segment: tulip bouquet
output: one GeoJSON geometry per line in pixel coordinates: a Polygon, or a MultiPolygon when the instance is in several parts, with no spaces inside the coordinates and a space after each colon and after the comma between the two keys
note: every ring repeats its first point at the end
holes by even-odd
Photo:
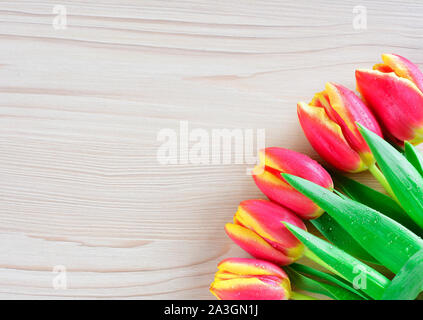
{"type": "Polygon", "coordinates": [[[313,148],[334,170],[329,173],[318,163],[307,156],[291,150],[274,147],[264,149],[259,153],[260,164],[253,169],[254,182],[269,200],[254,199],[241,202],[231,224],[226,224],[225,229],[229,237],[255,259],[229,258],[220,263],[210,290],[219,299],[274,299],[278,300],[297,299],[307,300],[316,299],[305,292],[317,293],[338,300],[389,300],[416,299],[423,289],[423,162],[423,158],[414,146],[423,141],[423,73],[409,60],[395,54],[383,54],[383,63],[374,65],[373,70],[356,70],[356,79],[361,98],[352,91],[336,83],[327,83],[324,91],[316,94],[310,103],[299,102],[297,108],[300,125],[313,148]],[[387,193],[382,193],[341,174],[360,172],[369,169],[387,193]],[[321,267],[316,268],[297,262],[303,256],[321,267]]]}

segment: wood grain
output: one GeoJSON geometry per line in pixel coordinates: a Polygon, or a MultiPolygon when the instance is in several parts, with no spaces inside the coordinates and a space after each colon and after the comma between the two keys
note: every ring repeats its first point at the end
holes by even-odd
{"type": "MultiPolygon", "coordinates": [[[[56,30],[52,25],[56,1],[0,1],[0,298],[148,298],[211,299],[208,288],[217,264],[224,257],[245,255],[228,240],[223,231],[223,224],[230,220],[238,203],[246,198],[262,197],[245,171],[247,165],[160,165],[156,156],[160,143],[156,136],[162,128],[178,129],[181,121],[187,121],[192,129],[237,128],[266,129],[266,146],[285,146],[318,158],[306,141],[297,123],[295,105],[298,100],[307,100],[330,79],[354,89],[354,68],[373,66],[383,52],[397,52],[422,65],[423,5],[420,1],[365,1],[369,21],[367,30],[355,30],[352,26],[354,1],[295,1],[171,1],[100,0],[96,1],[59,1],[67,10],[67,30],[56,30]],[[67,268],[68,289],[54,289],[52,284],[57,274],[52,271],[59,264],[67,268]]],[[[359,178],[376,186],[366,173],[359,178]]]]}

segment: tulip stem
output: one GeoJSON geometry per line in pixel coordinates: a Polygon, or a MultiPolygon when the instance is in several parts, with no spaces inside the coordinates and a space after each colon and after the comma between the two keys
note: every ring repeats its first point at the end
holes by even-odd
{"type": "Polygon", "coordinates": [[[391,187],[383,174],[376,165],[377,164],[374,164],[369,167],[369,170],[371,173],[382,186],[386,191],[393,199],[399,203],[397,198],[393,192],[392,188],[391,187]]]}
{"type": "Polygon", "coordinates": [[[293,291],[291,291],[291,295],[290,299],[293,300],[319,300],[319,299],[312,297],[308,295],[303,294],[293,291]]]}
{"type": "Polygon", "coordinates": [[[304,251],[303,255],[314,262],[323,267],[329,271],[343,278],[344,277],[329,265],[322,260],[308,248],[305,248],[304,251]]]}

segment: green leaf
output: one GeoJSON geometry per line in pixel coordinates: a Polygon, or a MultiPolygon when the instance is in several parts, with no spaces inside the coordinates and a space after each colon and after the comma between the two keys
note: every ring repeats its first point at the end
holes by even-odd
{"type": "Polygon", "coordinates": [[[337,191],[339,190],[334,189],[333,192],[337,195],[343,199],[349,199],[350,197],[346,195],[341,192],[337,191]]]}
{"type": "Polygon", "coordinates": [[[397,202],[390,197],[380,192],[369,187],[354,180],[336,173],[332,173],[332,177],[334,178],[336,185],[339,188],[352,199],[378,211],[396,221],[416,233],[421,233],[421,229],[416,224],[405,212],[401,206],[399,206],[397,202]]]}
{"type": "Polygon", "coordinates": [[[290,265],[290,269],[291,268],[300,273],[319,278],[319,279],[327,281],[345,289],[351,292],[356,295],[358,295],[363,299],[368,300],[368,298],[364,295],[356,290],[348,283],[342,278],[335,275],[330,274],[299,263],[295,263],[290,265]]]}
{"type": "Polygon", "coordinates": [[[366,286],[363,286],[360,290],[374,299],[379,299],[382,295],[389,281],[386,277],[357,259],[324,240],[321,239],[302,229],[288,223],[284,222],[288,229],[312,252],[327,265],[346,280],[354,284],[359,275],[365,276],[366,280],[366,286]]]}
{"type": "Polygon", "coordinates": [[[410,143],[407,140],[405,143],[405,156],[410,163],[416,168],[419,173],[423,176],[423,158],[419,151],[410,143]]]}
{"type": "Polygon", "coordinates": [[[423,240],[403,226],[373,209],[360,203],[350,199],[343,199],[326,189],[316,184],[302,178],[287,174],[282,174],[286,181],[297,190],[313,201],[330,215],[367,251],[376,259],[390,270],[395,273],[399,271],[412,255],[423,248],[423,240]]]}
{"type": "Polygon", "coordinates": [[[378,263],[341,225],[327,213],[324,213],[323,215],[316,219],[310,221],[323,236],[335,245],[341,249],[354,256],[360,259],[374,263],[378,263]]]}
{"type": "Polygon", "coordinates": [[[410,259],[393,279],[382,297],[383,300],[412,300],[416,299],[419,294],[422,290],[423,284],[423,251],[419,251],[410,258],[410,259]]]}
{"type": "Polygon", "coordinates": [[[336,300],[364,300],[361,297],[343,288],[318,281],[307,277],[294,270],[295,269],[288,267],[284,268],[296,290],[303,290],[315,293],[324,295],[336,300]]]}
{"type": "Polygon", "coordinates": [[[423,229],[423,178],[414,166],[399,152],[387,142],[371,131],[358,124],[360,131],[370,148],[376,160],[379,167],[392,189],[395,195],[403,208],[412,219],[423,229]]]}

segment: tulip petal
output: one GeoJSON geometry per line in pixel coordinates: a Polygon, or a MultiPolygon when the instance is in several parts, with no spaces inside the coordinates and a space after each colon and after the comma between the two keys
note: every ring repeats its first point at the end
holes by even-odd
{"type": "Polygon", "coordinates": [[[218,266],[219,271],[233,273],[239,275],[263,275],[274,276],[282,278],[286,278],[287,276],[285,272],[274,264],[264,260],[244,258],[227,258],[219,263],[218,266]]]}
{"type": "Polygon", "coordinates": [[[383,123],[386,129],[397,139],[401,141],[407,140],[414,144],[420,143],[423,139],[423,129],[421,129],[423,125],[423,94],[414,83],[405,78],[401,78],[393,73],[385,73],[375,70],[356,70],[357,89],[358,89],[378,117],[383,123]]]}
{"type": "Polygon", "coordinates": [[[266,200],[258,199],[242,201],[235,216],[235,222],[253,231],[263,238],[275,248],[291,258],[296,259],[302,255],[303,250],[303,246],[301,243],[285,226],[281,227],[280,221],[285,221],[293,224],[305,230],[307,229],[301,219],[297,217],[294,213],[276,204],[266,200]]]}
{"type": "Polygon", "coordinates": [[[331,178],[327,171],[316,161],[301,153],[288,149],[276,147],[270,147],[259,152],[259,156],[261,161],[265,166],[270,167],[282,173],[290,173],[313,182],[321,186],[329,189],[333,188],[333,183],[331,178]]]}
{"type": "Polygon", "coordinates": [[[248,278],[242,278],[220,281],[214,281],[211,285],[210,290],[219,300],[288,300],[290,290],[287,290],[290,286],[288,278],[286,278],[277,282],[267,281],[265,277],[261,278],[257,277],[252,277],[248,278]]]}
{"type": "Polygon", "coordinates": [[[269,167],[256,166],[253,171],[253,178],[258,188],[271,200],[289,208],[304,219],[312,219],[321,215],[323,211],[311,201],[303,196],[287,184],[281,177],[279,172],[269,167]]]}
{"type": "Polygon", "coordinates": [[[307,156],[294,151],[282,148],[270,147],[259,152],[260,164],[253,171],[253,177],[260,190],[270,199],[293,211],[301,217],[305,219],[312,219],[321,215],[324,212],[311,201],[299,193],[285,182],[280,174],[284,172],[293,174],[304,178],[314,182],[326,188],[333,189],[333,183],[331,177],[321,165],[307,156]]]}
{"type": "Polygon", "coordinates": [[[256,258],[270,261],[280,265],[286,265],[294,262],[294,259],[287,256],[273,247],[257,234],[255,232],[248,229],[242,226],[235,224],[227,223],[225,226],[225,230],[229,237],[239,246],[250,254],[256,258]]]}
{"type": "Polygon", "coordinates": [[[340,170],[350,172],[359,172],[367,169],[367,167],[362,160],[357,152],[351,148],[345,138],[339,125],[330,119],[324,109],[319,107],[309,105],[303,102],[299,102],[297,108],[297,110],[300,123],[307,138],[314,149],[329,163],[340,170]]]}
{"type": "Polygon", "coordinates": [[[376,64],[373,66],[373,70],[375,70],[386,73],[393,72],[394,72],[394,70],[385,64],[383,63],[378,63],[380,64],[376,64]]]}
{"type": "Polygon", "coordinates": [[[417,66],[407,59],[401,56],[394,54],[383,54],[382,57],[384,64],[392,70],[400,77],[408,79],[411,81],[423,92],[423,74],[417,66]]]}
{"type": "Polygon", "coordinates": [[[365,126],[377,134],[382,137],[382,131],[374,116],[360,98],[352,91],[338,84],[328,82],[325,87],[330,103],[330,109],[331,109],[336,123],[340,126],[345,138],[349,144],[355,151],[359,153],[361,157],[368,166],[372,165],[375,162],[369,148],[360,133],[355,123],[357,122],[365,126]]]}
{"type": "Polygon", "coordinates": [[[215,276],[215,281],[210,285],[210,290],[218,299],[225,300],[285,300],[289,299],[291,291],[290,281],[286,273],[279,267],[269,262],[262,260],[242,258],[228,258],[219,263],[218,267],[218,271],[215,276]]]}

